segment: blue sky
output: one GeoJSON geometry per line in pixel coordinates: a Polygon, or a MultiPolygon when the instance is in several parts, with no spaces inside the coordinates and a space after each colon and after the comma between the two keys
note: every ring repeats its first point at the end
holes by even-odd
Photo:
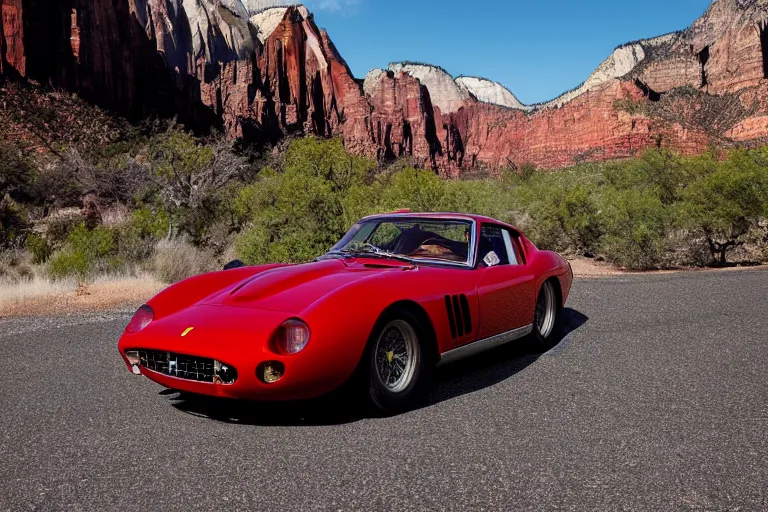
{"type": "Polygon", "coordinates": [[[650,37],[687,27],[707,9],[710,0],[647,0],[631,2],[612,0],[534,0],[530,1],[504,0],[468,1],[442,0],[306,0],[308,7],[314,11],[317,24],[328,29],[329,34],[357,77],[362,78],[373,67],[385,67],[389,62],[403,60],[422,61],[442,66],[455,76],[462,74],[485,77],[502,83],[525,103],[545,101],[580,84],[617,45],[633,40],[650,37]]]}

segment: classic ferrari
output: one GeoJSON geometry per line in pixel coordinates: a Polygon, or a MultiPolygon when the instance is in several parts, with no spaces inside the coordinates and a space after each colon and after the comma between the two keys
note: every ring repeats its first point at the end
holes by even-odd
{"type": "Polygon", "coordinates": [[[573,275],[569,263],[556,253],[537,249],[521,232],[511,226],[486,217],[448,213],[412,213],[405,211],[362,218],[327,254],[305,264],[253,266],[230,265],[228,270],[197,276],[167,288],[138,309],[119,341],[119,350],[129,370],[174,390],[210,396],[270,401],[306,399],[324,395],[346,384],[358,386],[381,411],[395,412],[412,406],[422,395],[433,368],[524,337],[545,350],[572,285],[573,275]]]}

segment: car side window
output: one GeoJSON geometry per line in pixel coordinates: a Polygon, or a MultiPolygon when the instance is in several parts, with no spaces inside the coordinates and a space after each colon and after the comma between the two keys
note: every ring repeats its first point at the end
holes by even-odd
{"type": "Polygon", "coordinates": [[[501,228],[487,225],[482,227],[479,242],[479,251],[478,255],[481,262],[486,266],[508,265],[510,261],[508,255],[507,248],[501,228]]]}
{"type": "Polygon", "coordinates": [[[500,227],[489,225],[482,227],[479,243],[479,258],[483,266],[516,265],[520,265],[521,261],[516,236],[508,230],[500,227]]]}
{"type": "Polygon", "coordinates": [[[512,240],[512,236],[508,230],[502,229],[502,234],[509,259],[509,265],[519,265],[520,263],[518,255],[516,249],[516,242],[512,240]]]}

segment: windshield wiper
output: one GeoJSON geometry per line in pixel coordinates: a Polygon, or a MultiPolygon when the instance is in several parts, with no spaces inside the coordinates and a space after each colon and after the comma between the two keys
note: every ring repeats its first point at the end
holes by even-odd
{"type": "Polygon", "coordinates": [[[344,249],[332,252],[327,254],[334,255],[342,255],[346,258],[358,256],[381,259],[391,259],[408,263],[415,264],[413,260],[404,256],[380,250],[372,246],[370,247],[366,247],[350,249],[344,249]]]}
{"type": "Polygon", "coordinates": [[[372,246],[367,246],[347,249],[333,250],[317,258],[316,260],[323,259],[327,257],[334,257],[347,259],[359,256],[378,259],[391,259],[408,263],[412,265],[418,264],[412,259],[405,256],[388,252],[371,245],[372,246]]]}
{"type": "Polygon", "coordinates": [[[416,263],[411,259],[404,256],[386,252],[376,252],[358,251],[354,251],[350,253],[349,252],[349,256],[362,256],[370,258],[381,259],[391,259],[408,263],[415,265],[416,263]]]}

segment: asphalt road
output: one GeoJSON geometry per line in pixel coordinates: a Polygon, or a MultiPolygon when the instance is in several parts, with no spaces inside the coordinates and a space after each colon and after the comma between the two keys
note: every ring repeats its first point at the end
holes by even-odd
{"type": "Polygon", "coordinates": [[[768,500],[768,271],[733,271],[578,280],[565,313],[559,346],[544,355],[530,355],[516,348],[504,349],[440,371],[428,406],[390,419],[366,417],[342,403],[326,401],[285,408],[189,400],[128,373],[116,351],[116,340],[130,317],[126,314],[0,322],[0,510],[367,510],[649,510],[766,511],[768,500]]]}

